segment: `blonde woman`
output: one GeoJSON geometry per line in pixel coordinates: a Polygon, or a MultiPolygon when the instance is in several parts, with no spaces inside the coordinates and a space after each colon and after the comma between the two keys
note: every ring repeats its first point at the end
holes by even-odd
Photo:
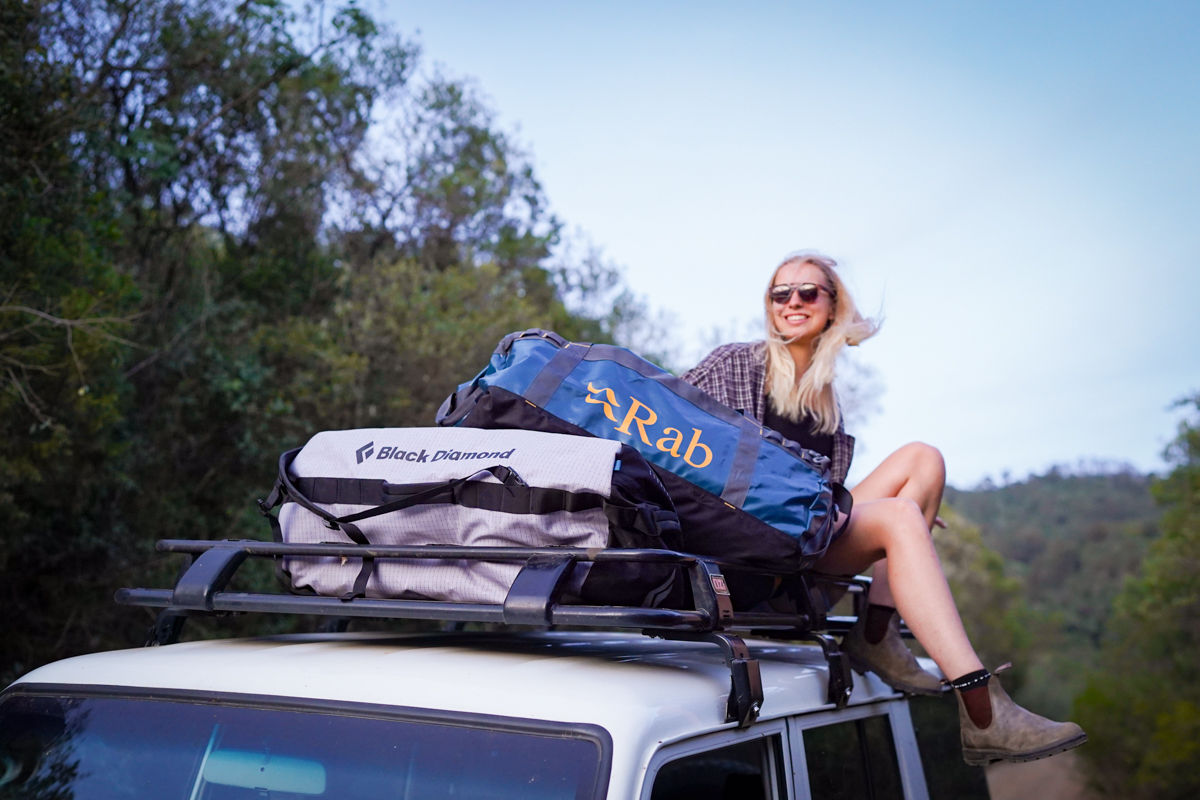
{"type": "MultiPolygon", "coordinates": [[[[900,637],[898,612],[950,682],[959,699],[964,756],[969,763],[985,764],[997,760],[1025,761],[1056,754],[1087,741],[1077,724],[1052,722],[1016,706],[980,662],[965,632],[930,537],[944,489],[945,471],[941,455],[934,447],[914,442],[895,452],[852,490],[854,505],[849,525],[816,565],[816,571],[834,575],[858,574],[874,566],[868,611],[842,641],[857,670],[872,670],[897,690],[921,694],[940,694],[940,679],[922,669],[900,637]]],[[[849,469],[855,440],[844,431],[834,388],[836,359],[844,345],[856,345],[874,335],[878,327],[859,313],[832,260],[817,253],[803,252],[787,257],[774,271],[765,296],[767,340],[719,347],[683,378],[725,404],[750,414],[791,440],[830,457],[833,481],[844,482],[849,469]]]]}

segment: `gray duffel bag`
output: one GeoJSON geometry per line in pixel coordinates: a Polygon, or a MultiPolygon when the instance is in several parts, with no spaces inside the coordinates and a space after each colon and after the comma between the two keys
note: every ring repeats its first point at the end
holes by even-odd
{"type": "MultiPolygon", "coordinates": [[[[649,464],[633,449],[619,442],[531,431],[454,428],[385,428],[319,432],[303,447],[282,454],[274,491],[259,507],[272,523],[277,540],[292,543],[349,543],[383,545],[451,545],[481,547],[679,548],[679,522],[670,499],[649,464]],[[278,519],[267,512],[282,502],[278,519]]],[[[380,559],[363,561],[317,557],[286,557],[281,565],[290,589],[324,596],[423,599],[470,603],[502,603],[521,565],[509,562],[380,559]]],[[[682,599],[683,581],[676,568],[656,564],[608,563],[577,566],[567,598],[588,603],[657,606],[682,599]]]]}

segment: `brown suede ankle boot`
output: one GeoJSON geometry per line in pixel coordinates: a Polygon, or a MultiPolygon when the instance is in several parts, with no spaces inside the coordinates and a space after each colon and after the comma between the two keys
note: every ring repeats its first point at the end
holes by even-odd
{"type": "Polygon", "coordinates": [[[959,701],[959,713],[964,760],[969,764],[982,766],[998,761],[1022,762],[1036,760],[1057,754],[1085,743],[1088,739],[1080,726],[1073,722],[1057,723],[1028,711],[1013,702],[996,677],[989,677],[986,686],[966,690],[954,689],[959,701]],[[970,703],[963,700],[966,693],[973,695],[970,703]],[[973,715],[983,726],[977,725],[973,715]]]}
{"type": "Polygon", "coordinates": [[[940,696],[943,691],[943,686],[937,677],[923,669],[901,638],[898,615],[893,613],[884,636],[877,644],[871,644],[866,637],[865,614],[843,638],[840,649],[850,657],[851,666],[861,674],[870,671],[876,673],[883,681],[894,689],[910,694],[940,696]]]}

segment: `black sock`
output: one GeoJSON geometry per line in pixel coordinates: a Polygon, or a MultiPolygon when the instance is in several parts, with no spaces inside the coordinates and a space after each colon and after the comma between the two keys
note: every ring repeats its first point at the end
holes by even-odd
{"type": "Polygon", "coordinates": [[[869,644],[875,645],[882,641],[886,634],[895,610],[893,607],[871,603],[868,607],[865,623],[864,637],[869,644]]]}
{"type": "Polygon", "coordinates": [[[993,715],[988,686],[991,675],[985,668],[962,676],[949,682],[951,686],[958,690],[964,706],[973,724],[979,729],[985,729],[989,727],[993,719],[993,715]]]}

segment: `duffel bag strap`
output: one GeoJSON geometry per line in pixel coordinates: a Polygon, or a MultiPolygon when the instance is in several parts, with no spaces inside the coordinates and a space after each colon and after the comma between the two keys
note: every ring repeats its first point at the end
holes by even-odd
{"type": "MultiPolygon", "coordinates": [[[[282,530],[277,517],[270,512],[286,498],[292,500],[326,520],[326,525],[331,528],[341,529],[355,544],[370,545],[369,541],[356,525],[338,522],[336,518],[314,505],[292,484],[288,469],[301,447],[282,453],[279,462],[280,472],[271,492],[265,500],[258,501],[259,512],[269,520],[275,542],[283,542],[282,530]]],[[[364,557],[362,566],[350,592],[339,599],[348,600],[365,596],[365,589],[374,567],[374,558],[364,557]]],[[[283,559],[276,558],[276,576],[285,586],[291,586],[291,581],[283,567],[283,559]]]]}
{"type": "Polygon", "coordinates": [[[836,509],[845,515],[845,519],[833,534],[835,539],[841,535],[846,529],[850,523],[852,509],[853,507],[853,497],[850,491],[842,484],[834,481],[831,485],[833,493],[833,498],[836,509]]]}
{"type": "MultiPolygon", "coordinates": [[[[266,499],[256,501],[259,511],[268,521],[271,528],[273,541],[277,543],[283,543],[282,531],[278,518],[270,512],[282,503],[285,491],[281,482],[277,479],[271,491],[266,499]]],[[[291,589],[293,584],[290,575],[284,568],[284,560],[280,557],[273,557],[276,579],[281,585],[291,589]]]]}
{"type": "Polygon", "coordinates": [[[350,515],[332,519],[338,523],[350,523],[377,516],[431,501],[445,494],[449,499],[445,502],[454,502],[455,489],[475,479],[483,473],[490,473],[506,486],[528,486],[516,471],[502,465],[495,465],[477,471],[468,476],[450,481],[388,503],[350,515]]]}
{"type": "Polygon", "coordinates": [[[539,407],[544,407],[572,371],[582,362],[591,348],[591,344],[566,342],[562,347],[538,373],[522,395],[529,402],[539,407]]]}
{"type": "Polygon", "coordinates": [[[720,499],[737,509],[741,509],[744,505],[749,492],[757,459],[762,443],[762,428],[751,417],[739,416],[739,437],[733,460],[720,499]]]}
{"type": "Polygon", "coordinates": [[[641,503],[634,506],[622,505],[611,501],[604,504],[604,512],[621,546],[629,548],[663,547],[662,538],[664,534],[681,533],[681,528],[676,512],[648,503],[641,503]],[[652,541],[638,541],[632,537],[631,533],[638,534],[652,541]]]}

